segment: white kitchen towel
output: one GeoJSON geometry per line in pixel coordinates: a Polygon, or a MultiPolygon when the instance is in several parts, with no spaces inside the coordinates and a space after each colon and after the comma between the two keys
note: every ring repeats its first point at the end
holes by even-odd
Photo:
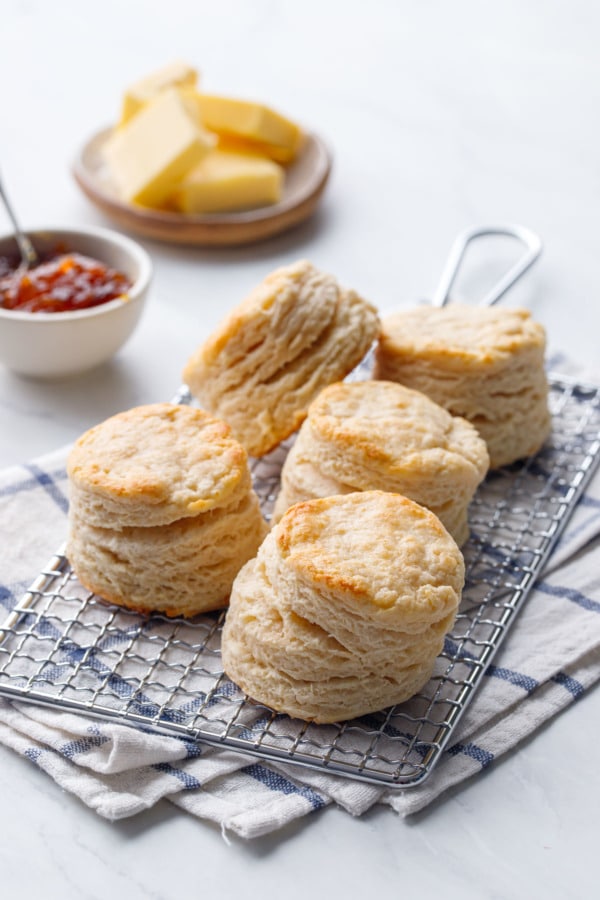
{"type": "MultiPolygon", "coordinates": [[[[275,764],[176,737],[170,737],[14,700],[0,700],[0,742],[31,760],[65,788],[109,820],[129,816],[148,808],[162,798],[243,838],[257,837],[280,828],[295,819],[332,803],[357,816],[378,803],[387,804],[403,816],[422,809],[451,786],[479,773],[560,710],[578,699],[600,676],[600,473],[588,485],[549,564],[516,620],[434,772],[422,786],[403,790],[390,790],[284,764],[275,764]]],[[[66,447],[42,459],[0,473],[0,624],[65,537],[67,505],[66,447]]],[[[3,661],[0,641],[0,670],[3,661]]]]}

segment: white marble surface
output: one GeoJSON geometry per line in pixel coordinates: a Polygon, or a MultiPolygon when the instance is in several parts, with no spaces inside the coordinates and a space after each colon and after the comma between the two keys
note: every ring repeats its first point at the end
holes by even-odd
{"type": "MultiPolygon", "coordinates": [[[[305,255],[369,297],[384,311],[432,294],[453,237],[466,226],[518,220],[541,233],[545,247],[543,257],[510,298],[528,306],[547,327],[551,346],[589,367],[597,366],[600,313],[598,294],[600,56],[597,52],[600,7],[587,0],[509,0],[494,7],[471,0],[411,2],[407,0],[304,0],[303,4],[270,0],[166,3],[4,0],[2,11],[3,138],[0,167],[25,225],[107,223],[79,192],[69,172],[75,150],[93,131],[114,119],[122,87],[138,75],[179,56],[201,67],[206,89],[267,99],[320,133],[334,150],[334,172],[319,215],[298,230],[265,244],[242,250],[210,251],[145,243],[155,262],[155,283],[147,313],[136,335],[113,362],[81,378],[53,383],[22,379],[0,368],[0,465],[19,462],[72,440],[91,424],[129,405],[169,398],[178,385],[183,362],[229,307],[275,266],[305,255]]],[[[98,818],[26,761],[0,749],[0,863],[4,897],[120,898],[237,897],[243,892],[299,898],[398,892],[453,898],[581,898],[595,895],[597,806],[600,800],[594,749],[600,739],[600,693],[595,690],[481,777],[408,822],[383,809],[357,820],[330,808],[271,838],[226,844],[217,830],[163,805],[133,820],[112,824],[98,818]]],[[[505,246],[473,259],[461,291],[469,298],[508,256],[505,246]]]]}

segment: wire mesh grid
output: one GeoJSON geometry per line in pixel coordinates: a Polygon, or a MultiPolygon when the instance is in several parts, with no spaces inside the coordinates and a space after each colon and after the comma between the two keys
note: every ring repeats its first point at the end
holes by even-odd
{"type": "MultiPolygon", "coordinates": [[[[0,695],[205,742],[267,759],[295,763],[376,784],[404,788],[419,784],[427,777],[449,741],[455,727],[565,525],[600,456],[600,389],[553,377],[551,381],[552,436],[540,453],[527,461],[491,473],[476,494],[470,509],[471,538],[465,547],[466,581],[460,612],[429,682],[410,702],[339,725],[317,725],[295,720],[249,700],[221,671],[220,634],[225,613],[208,614],[189,621],[156,615],[146,617],[109,605],[80,586],[63,554],[59,552],[39,576],[0,630],[0,695]]],[[[254,463],[254,483],[268,517],[287,450],[284,445],[268,457],[254,463]]]]}

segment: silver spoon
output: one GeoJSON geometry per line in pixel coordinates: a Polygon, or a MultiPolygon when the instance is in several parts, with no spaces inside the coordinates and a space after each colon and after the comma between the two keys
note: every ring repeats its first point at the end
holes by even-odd
{"type": "Polygon", "coordinates": [[[21,258],[21,262],[20,269],[28,269],[38,264],[39,260],[38,255],[31,241],[23,232],[19,226],[15,214],[5,191],[1,178],[0,179],[0,195],[12,224],[15,238],[18,246],[21,258]]]}

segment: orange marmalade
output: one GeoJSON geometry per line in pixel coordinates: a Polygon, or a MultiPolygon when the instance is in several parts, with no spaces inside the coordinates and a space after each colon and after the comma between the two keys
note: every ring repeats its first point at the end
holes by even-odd
{"type": "Polygon", "coordinates": [[[75,253],[55,253],[44,259],[36,266],[27,270],[19,269],[18,264],[5,257],[0,258],[0,307],[10,310],[51,313],[78,310],[97,306],[127,294],[132,283],[125,275],[92,258],[75,253]]]}

